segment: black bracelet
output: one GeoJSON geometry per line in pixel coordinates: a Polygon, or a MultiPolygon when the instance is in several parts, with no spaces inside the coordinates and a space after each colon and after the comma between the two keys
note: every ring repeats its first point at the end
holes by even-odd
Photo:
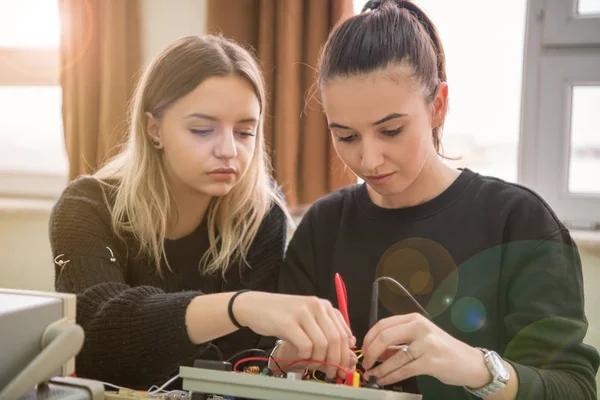
{"type": "Polygon", "coordinates": [[[239,329],[244,328],[236,319],[233,313],[233,304],[236,297],[241,294],[249,291],[248,289],[244,289],[238,291],[230,298],[228,306],[228,314],[230,319],[234,326],[235,326],[239,329]]]}

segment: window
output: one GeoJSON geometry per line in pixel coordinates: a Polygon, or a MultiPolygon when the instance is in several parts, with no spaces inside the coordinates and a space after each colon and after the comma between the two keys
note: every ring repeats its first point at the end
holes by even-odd
{"type": "Polygon", "coordinates": [[[597,122],[597,115],[600,108],[600,17],[598,0],[530,0],[525,66],[521,158],[522,164],[521,176],[523,183],[539,192],[566,224],[570,227],[588,229],[600,228],[600,131],[597,122]]]}
{"type": "MultiPolygon", "coordinates": [[[[517,181],[517,166],[520,123],[520,109],[526,0],[517,0],[509,7],[499,7],[496,2],[476,0],[462,0],[459,8],[455,2],[444,0],[415,0],[417,4],[429,15],[439,31],[446,55],[449,90],[449,109],[443,132],[442,143],[445,156],[462,159],[455,161],[447,161],[450,165],[470,168],[482,174],[496,176],[509,181],[517,181]],[[492,15],[496,18],[482,18],[466,17],[465,10],[471,15],[492,15]]],[[[363,0],[354,0],[355,11],[359,13],[364,4],[363,0]]]]}
{"type": "Polygon", "coordinates": [[[54,197],[58,195],[66,182],[68,166],[63,137],[61,106],[61,89],[59,85],[59,59],[58,48],[60,34],[58,8],[58,1],[38,0],[20,0],[0,3],[0,109],[2,113],[0,120],[0,197],[54,197]]]}
{"type": "Polygon", "coordinates": [[[596,122],[597,114],[600,109],[600,86],[573,86],[571,96],[570,139],[570,151],[568,185],[569,193],[590,194],[600,195],[600,180],[598,176],[600,169],[600,130],[596,122]]]}
{"type": "Polygon", "coordinates": [[[580,15],[600,14],[600,0],[579,0],[578,2],[578,6],[577,10],[580,15]]]}

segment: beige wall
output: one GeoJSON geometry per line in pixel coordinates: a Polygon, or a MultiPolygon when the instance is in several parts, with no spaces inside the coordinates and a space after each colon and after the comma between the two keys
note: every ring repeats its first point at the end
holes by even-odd
{"type": "Polygon", "coordinates": [[[48,237],[49,204],[45,203],[28,205],[23,202],[6,205],[4,201],[0,201],[0,287],[37,290],[53,291],[54,276],[51,252],[48,237]]]}

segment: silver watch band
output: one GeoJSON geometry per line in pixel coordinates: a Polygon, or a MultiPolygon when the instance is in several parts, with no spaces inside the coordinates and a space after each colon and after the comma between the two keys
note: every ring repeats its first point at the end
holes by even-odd
{"type": "Polygon", "coordinates": [[[465,389],[470,393],[480,398],[484,398],[505,388],[509,376],[506,369],[504,376],[501,371],[504,364],[499,367],[494,365],[493,358],[498,362],[505,363],[497,353],[481,348],[476,348],[484,353],[484,361],[486,366],[492,377],[492,382],[481,388],[476,389],[470,388],[465,386],[465,389]]]}
{"type": "Polygon", "coordinates": [[[506,385],[494,380],[493,382],[487,385],[482,388],[477,389],[473,389],[466,387],[464,388],[472,394],[480,398],[484,398],[493,394],[503,389],[506,385]]]}

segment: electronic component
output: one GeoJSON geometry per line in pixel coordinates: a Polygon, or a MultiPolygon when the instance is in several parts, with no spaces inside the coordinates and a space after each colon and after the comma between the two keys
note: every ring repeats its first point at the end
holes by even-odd
{"type": "Polygon", "coordinates": [[[46,382],[38,384],[35,388],[24,395],[21,400],[39,399],[50,400],[105,400],[105,395],[104,386],[101,382],[79,378],[69,377],[55,377],[46,382]]]}
{"type": "Polygon", "coordinates": [[[226,371],[232,371],[232,364],[227,361],[218,361],[210,360],[196,359],[193,364],[194,368],[200,368],[213,370],[226,371]]]}
{"type": "Polygon", "coordinates": [[[354,372],[348,371],[350,372],[346,372],[345,377],[344,383],[348,386],[353,386],[354,378],[354,372]]]}
{"type": "Polygon", "coordinates": [[[302,373],[294,372],[290,372],[288,373],[287,374],[287,379],[290,380],[302,380],[302,373]]]}
{"type": "Polygon", "coordinates": [[[379,389],[380,387],[377,382],[378,380],[379,379],[375,376],[374,375],[370,375],[367,381],[366,386],[368,388],[375,389],[379,389]]]}
{"type": "Polygon", "coordinates": [[[422,396],[417,394],[393,392],[382,389],[376,390],[365,388],[331,384],[325,384],[313,381],[290,379],[283,379],[275,377],[200,369],[181,366],[178,374],[183,380],[182,386],[184,390],[203,393],[220,393],[224,395],[267,400],[303,400],[308,398],[314,400],[421,400],[422,396]]]}
{"type": "Polygon", "coordinates": [[[258,366],[249,366],[244,369],[245,374],[246,373],[251,374],[259,374],[260,372],[260,367],[258,366]]]}
{"type": "Polygon", "coordinates": [[[357,388],[360,387],[361,380],[361,376],[358,372],[354,372],[353,377],[353,379],[352,386],[357,388]]]}
{"type": "Polygon", "coordinates": [[[139,391],[128,389],[120,389],[116,392],[106,392],[104,396],[104,400],[189,400],[193,398],[186,392],[178,391],[155,393],[151,394],[145,391],[139,391]]]}
{"type": "Polygon", "coordinates": [[[74,358],[83,345],[84,337],[83,329],[75,323],[76,296],[72,294],[8,289],[0,289],[0,349],[0,399],[19,399],[38,384],[56,376],[68,376],[74,372],[74,358]]]}

